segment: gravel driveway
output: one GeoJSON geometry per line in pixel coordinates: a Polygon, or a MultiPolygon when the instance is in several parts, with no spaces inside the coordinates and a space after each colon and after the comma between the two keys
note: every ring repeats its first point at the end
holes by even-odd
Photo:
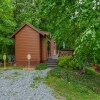
{"type": "Polygon", "coordinates": [[[34,70],[30,71],[22,70],[10,70],[0,71],[0,100],[57,100],[55,99],[57,98],[53,97],[52,92],[52,90],[43,83],[42,82],[38,83],[37,87],[32,88],[31,85],[32,83],[36,81],[37,80],[33,80],[37,77],[44,77],[48,74],[46,73],[51,69],[45,69],[47,70],[38,71],[34,70]]]}

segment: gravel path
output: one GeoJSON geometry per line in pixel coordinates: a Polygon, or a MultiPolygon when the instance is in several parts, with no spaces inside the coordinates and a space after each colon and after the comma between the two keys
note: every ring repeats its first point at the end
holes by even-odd
{"type": "Polygon", "coordinates": [[[48,74],[46,73],[51,69],[45,69],[47,70],[38,71],[34,70],[30,71],[20,70],[10,70],[0,71],[0,100],[57,100],[55,99],[57,98],[53,97],[52,92],[52,90],[43,83],[41,82],[36,86],[38,87],[32,88],[31,85],[32,83],[36,81],[37,80],[33,80],[37,77],[44,77],[48,74]]]}

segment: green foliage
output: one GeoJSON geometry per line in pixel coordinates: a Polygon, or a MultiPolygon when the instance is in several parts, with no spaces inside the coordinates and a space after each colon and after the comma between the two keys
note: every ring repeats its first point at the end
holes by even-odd
{"type": "Polygon", "coordinates": [[[69,63],[71,58],[70,56],[65,56],[67,57],[59,57],[58,62],[58,66],[62,67],[66,67],[69,63]]]}
{"type": "Polygon", "coordinates": [[[100,61],[100,54],[99,56],[100,50],[100,37],[99,32],[95,33],[97,32],[93,29],[94,30],[90,29],[87,29],[84,33],[80,35],[81,36],[77,38],[75,52],[75,58],[82,64],[86,64],[87,62],[94,63],[99,63],[100,61]]]}
{"type": "MultiPolygon", "coordinates": [[[[100,33],[99,35],[100,29],[100,5],[100,1],[98,0],[95,1],[97,2],[93,2],[93,0],[82,0],[80,4],[79,0],[60,0],[62,1],[56,0],[31,0],[0,0],[0,46],[0,52],[2,51],[1,48],[4,46],[2,45],[6,45],[6,49],[11,47],[9,46],[14,44],[14,43],[12,39],[10,39],[11,34],[24,23],[27,22],[28,22],[35,26],[41,30],[50,32],[55,39],[57,43],[57,49],[62,48],[62,45],[64,41],[66,45],[65,44],[66,49],[75,49],[75,55],[77,59],[82,65],[87,59],[86,63],[89,62],[95,62],[100,63],[100,58],[99,54],[100,48],[100,33]],[[89,55],[89,58],[87,58],[87,55],[89,55]]],[[[9,52],[9,49],[8,50],[7,52],[9,52]]]]}
{"type": "Polygon", "coordinates": [[[37,70],[41,70],[49,68],[48,67],[48,65],[46,64],[40,63],[42,64],[38,64],[35,68],[37,70]]]}
{"type": "Polygon", "coordinates": [[[100,73],[95,71],[95,69],[91,67],[87,67],[86,69],[85,67],[85,73],[91,75],[100,75],[100,73]]]}
{"type": "Polygon", "coordinates": [[[10,37],[13,32],[15,28],[15,24],[16,25],[14,20],[13,11],[14,7],[12,3],[12,0],[0,0],[0,54],[1,52],[1,51],[7,53],[8,53],[7,48],[10,48],[8,47],[14,43],[12,39],[10,37]],[[5,46],[5,50],[4,48],[5,46]]]}
{"type": "Polygon", "coordinates": [[[79,5],[77,3],[77,7],[80,9],[77,9],[78,14],[76,18],[75,19],[79,29],[79,34],[78,36],[77,34],[78,38],[76,38],[75,43],[76,44],[75,47],[75,55],[76,59],[80,62],[81,66],[86,66],[87,63],[100,63],[100,54],[99,56],[100,48],[100,27],[99,29],[100,23],[100,19],[99,12],[100,6],[99,8],[100,2],[99,0],[96,0],[96,2],[93,2],[93,0],[88,1],[85,0],[81,2],[83,3],[79,5]]]}
{"type": "Polygon", "coordinates": [[[64,56],[66,57],[59,57],[58,62],[58,66],[59,66],[66,69],[76,69],[78,66],[77,62],[74,60],[69,56],[64,56]]]}

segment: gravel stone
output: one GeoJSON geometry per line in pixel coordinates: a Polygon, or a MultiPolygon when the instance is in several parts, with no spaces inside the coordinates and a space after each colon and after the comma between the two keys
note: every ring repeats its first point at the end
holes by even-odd
{"type": "Polygon", "coordinates": [[[41,82],[40,81],[37,85],[37,87],[33,88],[30,86],[33,82],[33,80],[35,84],[35,82],[34,78],[39,77],[44,78],[47,74],[50,69],[50,68],[48,69],[39,71],[37,70],[25,71],[27,70],[10,70],[0,71],[1,75],[0,73],[0,100],[55,100],[57,99],[53,96],[52,91],[52,89],[48,87],[48,86],[41,82]],[[18,73],[18,75],[14,74],[17,73],[18,73]]]}

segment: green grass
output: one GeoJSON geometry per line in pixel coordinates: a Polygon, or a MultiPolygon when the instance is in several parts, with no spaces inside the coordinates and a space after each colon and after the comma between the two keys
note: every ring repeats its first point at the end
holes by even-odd
{"type": "Polygon", "coordinates": [[[33,83],[29,85],[31,86],[29,87],[36,88],[37,88],[38,84],[38,83],[43,82],[44,79],[38,76],[33,79],[33,83]]]}
{"type": "Polygon", "coordinates": [[[70,75],[70,80],[68,83],[67,79],[60,78],[56,77],[51,74],[53,72],[51,71],[47,77],[45,81],[45,83],[55,90],[59,95],[67,97],[66,98],[66,100],[100,100],[100,75],[95,75],[79,74],[78,72],[74,71],[68,71],[70,75]]]}
{"type": "Polygon", "coordinates": [[[8,66],[4,68],[3,66],[0,66],[0,70],[5,70],[18,69],[23,69],[25,67],[21,66],[8,66]]]}
{"type": "Polygon", "coordinates": [[[35,68],[37,70],[41,70],[49,68],[48,67],[48,65],[46,64],[40,63],[42,64],[38,64],[35,68]]]}

